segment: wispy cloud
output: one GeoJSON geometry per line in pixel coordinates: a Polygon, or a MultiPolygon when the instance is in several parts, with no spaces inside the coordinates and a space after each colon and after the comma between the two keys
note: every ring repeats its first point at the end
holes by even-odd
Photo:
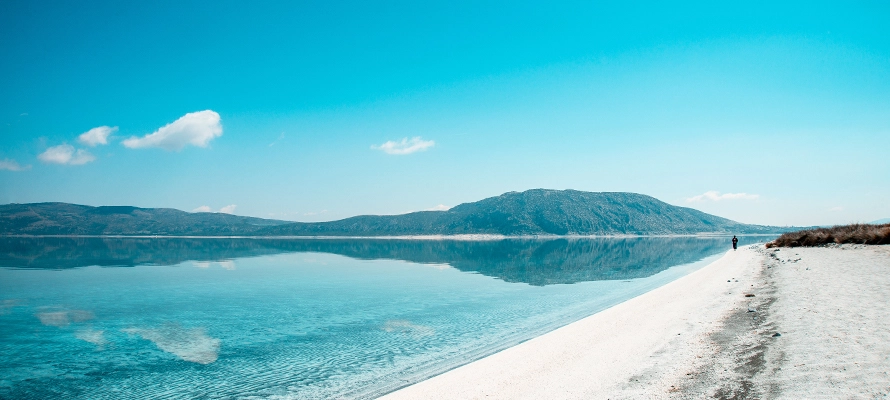
{"type": "Polygon", "coordinates": [[[22,171],[30,169],[31,165],[22,166],[14,160],[10,159],[2,159],[0,162],[0,170],[15,171],[22,171]]]}
{"type": "Polygon", "coordinates": [[[132,137],[123,141],[123,146],[134,149],[141,148],[156,147],[172,151],[178,151],[189,145],[200,147],[206,147],[211,140],[222,135],[223,131],[219,114],[211,110],[206,110],[187,114],[182,117],[150,134],[144,136],[140,138],[132,137]]]}
{"type": "Polygon", "coordinates": [[[268,145],[268,147],[272,147],[285,138],[285,134],[286,133],[282,132],[277,139],[276,139],[268,145]]]}
{"type": "Polygon", "coordinates": [[[193,213],[198,212],[212,212],[211,208],[210,207],[206,205],[202,205],[192,210],[193,213]]]}
{"type": "Polygon", "coordinates": [[[836,206],[829,209],[827,210],[833,212],[837,212],[844,211],[844,207],[840,206],[836,206]]]}
{"type": "Polygon", "coordinates": [[[424,151],[434,146],[435,142],[432,140],[422,140],[420,136],[409,139],[404,137],[401,141],[388,141],[380,145],[372,145],[370,149],[380,150],[388,154],[395,155],[406,155],[420,151],[424,151]]]}
{"type": "Polygon", "coordinates": [[[65,165],[82,165],[94,161],[96,158],[86,150],[82,149],[76,149],[72,146],[67,144],[63,144],[57,146],[51,147],[39,155],[38,154],[38,159],[46,163],[49,163],[65,165]]]}
{"type": "Polygon", "coordinates": [[[755,200],[759,198],[759,195],[755,194],[739,193],[726,193],[722,194],[717,191],[708,191],[702,194],[694,196],[686,199],[687,202],[721,201],[726,200],[755,200]]]}
{"type": "Polygon", "coordinates": [[[99,127],[93,128],[83,134],[79,135],[78,140],[81,143],[93,147],[100,145],[104,145],[108,144],[108,139],[109,135],[117,131],[118,127],[101,126],[99,127]]]}
{"type": "Polygon", "coordinates": [[[425,211],[446,211],[450,209],[451,207],[446,206],[442,204],[440,204],[436,206],[431,208],[425,209],[425,211]]]}

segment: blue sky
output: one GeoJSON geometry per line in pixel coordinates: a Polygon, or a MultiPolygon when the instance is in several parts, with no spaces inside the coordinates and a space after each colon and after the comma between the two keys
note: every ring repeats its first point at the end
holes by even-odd
{"type": "Polygon", "coordinates": [[[540,188],[638,192],[743,222],[780,225],[834,224],[890,217],[890,7],[886,2],[705,2],[701,3],[477,2],[87,2],[4,1],[0,21],[0,203],[58,201],[95,205],[129,205],[215,211],[302,221],[332,220],[359,214],[389,214],[451,206],[511,191],[540,188]]]}

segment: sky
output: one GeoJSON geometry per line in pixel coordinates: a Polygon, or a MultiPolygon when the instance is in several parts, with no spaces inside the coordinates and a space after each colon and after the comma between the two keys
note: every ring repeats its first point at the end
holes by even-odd
{"type": "Polygon", "coordinates": [[[127,205],[219,212],[296,221],[327,221],[363,214],[393,214],[450,207],[508,192],[537,188],[635,192],[746,223],[801,226],[864,222],[890,217],[890,3],[884,2],[521,2],[335,2],[253,1],[61,2],[4,0],[0,14],[0,203],[63,202],[91,205],[127,205]]]}

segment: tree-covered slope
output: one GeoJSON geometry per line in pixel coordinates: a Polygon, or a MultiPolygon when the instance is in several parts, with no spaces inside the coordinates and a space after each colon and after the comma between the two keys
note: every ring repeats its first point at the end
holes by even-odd
{"type": "Polygon", "coordinates": [[[503,235],[649,235],[715,233],[775,233],[785,231],[781,228],[743,224],[688,208],[670,205],[649,196],[631,193],[609,192],[600,193],[569,190],[565,191],[536,189],[523,192],[513,192],[471,203],[462,204],[443,212],[421,212],[391,216],[361,216],[323,223],[298,223],[279,225],[262,229],[261,234],[303,236],[345,236],[490,234],[503,235]]]}
{"type": "Polygon", "coordinates": [[[166,208],[142,208],[126,206],[109,206],[95,207],[63,203],[34,203],[30,204],[9,204],[0,206],[0,234],[60,235],[241,235],[254,233],[270,225],[285,223],[286,222],[218,213],[192,213],[166,208]]]}
{"type": "Polygon", "coordinates": [[[717,233],[730,234],[781,233],[789,229],[743,224],[685,207],[673,206],[646,195],[615,192],[596,193],[571,190],[552,190],[536,189],[523,192],[512,192],[475,202],[462,204],[447,211],[429,211],[383,216],[365,215],[330,222],[300,223],[237,216],[218,213],[192,213],[171,209],[158,209],[123,206],[94,207],[61,203],[10,204],[0,206],[0,234],[63,235],[274,236],[384,236],[481,234],[515,236],[526,235],[655,235],[717,233]]]}

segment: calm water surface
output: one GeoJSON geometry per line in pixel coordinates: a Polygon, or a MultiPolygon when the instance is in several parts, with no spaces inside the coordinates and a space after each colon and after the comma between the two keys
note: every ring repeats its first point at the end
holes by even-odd
{"type": "MultiPolygon", "coordinates": [[[[710,262],[730,248],[729,238],[667,238],[459,241],[208,239],[0,238],[0,398],[280,398],[284,399],[371,398],[479,358],[569,323],[669,282],[710,262]]],[[[763,237],[742,237],[740,245],[767,240],[763,237]]]]}

